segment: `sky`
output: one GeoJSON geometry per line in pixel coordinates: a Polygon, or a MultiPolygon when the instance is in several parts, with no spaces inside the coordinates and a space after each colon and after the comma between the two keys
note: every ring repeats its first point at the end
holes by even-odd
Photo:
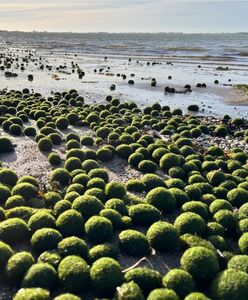
{"type": "Polygon", "coordinates": [[[171,0],[7,0],[0,0],[0,30],[40,31],[77,32],[184,32],[188,33],[195,32],[248,32],[248,20],[247,16],[248,8],[248,1],[190,0],[192,1],[184,0],[179,1],[171,0]]]}

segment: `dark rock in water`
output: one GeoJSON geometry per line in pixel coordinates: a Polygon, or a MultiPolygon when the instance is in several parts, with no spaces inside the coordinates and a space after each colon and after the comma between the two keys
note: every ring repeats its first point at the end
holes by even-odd
{"type": "Polygon", "coordinates": [[[124,80],[128,77],[124,74],[123,73],[122,77],[124,80]]]}
{"type": "Polygon", "coordinates": [[[110,90],[113,91],[116,89],[116,85],[114,84],[113,84],[110,86],[110,90]]]}
{"type": "Polygon", "coordinates": [[[132,60],[130,57],[128,61],[131,62],[132,60]]]}
{"type": "Polygon", "coordinates": [[[201,68],[201,65],[198,65],[198,68],[201,68]]]}
{"type": "Polygon", "coordinates": [[[202,83],[202,88],[206,88],[208,86],[204,83],[202,83]]]}
{"type": "Polygon", "coordinates": [[[128,84],[134,85],[134,80],[130,80],[129,79],[128,84]]]}
{"type": "Polygon", "coordinates": [[[152,80],[151,85],[153,87],[155,87],[157,84],[156,80],[152,80]]]}
{"type": "Polygon", "coordinates": [[[16,77],[19,75],[17,73],[13,73],[13,72],[6,71],[4,74],[6,78],[16,77]]]}
{"type": "Polygon", "coordinates": [[[219,84],[219,81],[217,80],[214,81],[215,84],[219,84]]]}
{"type": "Polygon", "coordinates": [[[148,67],[150,64],[150,62],[147,62],[148,67]]]}
{"type": "Polygon", "coordinates": [[[170,81],[172,78],[172,76],[169,75],[168,78],[170,81]]]}
{"type": "Polygon", "coordinates": [[[135,74],[132,73],[131,75],[130,73],[130,77],[135,77],[135,74]]]}
{"type": "Polygon", "coordinates": [[[191,85],[187,84],[183,87],[186,89],[191,90],[191,85]]]}
{"type": "Polygon", "coordinates": [[[231,82],[231,79],[228,79],[228,82],[231,82]]]}
{"type": "Polygon", "coordinates": [[[190,105],[188,107],[188,111],[191,111],[195,112],[199,111],[199,106],[195,104],[190,105]]]}
{"type": "Polygon", "coordinates": [[[197,83],[196,87],[199,88],[203,87],[202,86],[202,84],[201,83],[197,83]]]}
{"type": "Polygon", "coordinates": [[[34,79],[33,75],[31,74],[28,75],[28,80],[31,81],[35,80],[34,79]]]}

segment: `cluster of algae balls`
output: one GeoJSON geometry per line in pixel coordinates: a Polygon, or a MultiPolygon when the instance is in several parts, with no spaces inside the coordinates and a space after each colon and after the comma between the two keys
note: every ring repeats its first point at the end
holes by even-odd
{"type": "Polygon", "coordinates": [[[29,94],[16,91],[7,92],[0,100],[0,123],[6,136],[0,138],[2,153],[15,151],[14,142],[7,135],[20,136],[26,135],[37,143],[37,149],[47,155],[49,162],[53,168],[49,176],[49,187],[43,191],[38,180],[31,176],[18,177],[15,171],[0,166],[0,255],[1,283],[13,286],[16,291],[13,300],[47,300],[84,299],[84,292],[109,299],[148,300],[168,299],[205,300],[248,299],[248,173],[247,154],[237,147],[226,154],[218,145],[199,150],[193,140],[205,134],[217,136],[236,135],[248,142],[247,124],[246,120],[223,118],[221,125],[202,124],[200,118],[189,116],[185,117],[180,109],[172,111],[167,106],[162,107],[157,103],[141,111],[134,102],[120,103],[118,99],[107,98],[108,104],[87,105],[76,90],[63,93],[56,93],[47,99],[38,94],[29,94]],[[110,181],[107,164],[117,158],[141,175],[123,182],[110,181]],[[131,267],[132,263],[144,257],[153,262],[154,256],[163,261],[162,266],[140,265],[131,267]],[[143,132],[148,127],[168,137],[166,141],[143,132]],[[68,128],[77,128],[77,133],[89,127],[91,134],[65,133],[68,128]],[[177,263],[170,268],[166,266],[167,254],[172,255],[177,263]],[[65,159],[55,150],[57,146],[65,147],[65,159]],[[128,258],[129,264],[124,266],[122,260],[123,256],[128,258]],[[32,120],[33,126],[24,125],[28,120],[32,120]]]}

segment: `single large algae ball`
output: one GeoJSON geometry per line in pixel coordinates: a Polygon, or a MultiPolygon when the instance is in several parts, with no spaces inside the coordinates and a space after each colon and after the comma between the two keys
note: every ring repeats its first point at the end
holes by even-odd
{"type": "Polygon", "coordinates": [[[141,256],[145,256],[149,254],[151,250],[150,247],[148,240],[146,236],[140,232],[135,230],[123,230],[119,235],[119,244],[121,251],[129,255],[138,257],[141,256]]]}
{"type": "Polygon", "coordinates": [[[173,167],[180,166],[180,160],[178,155],[173,153],[166,153],[160,160],[160,166],[163,170],[167,171],[171,168],[173,167]]]}
{"type": "Polygon", "coordinates": [[[61,186],[65,186],[69,185],[70,181],[71,181],[71,177],[69,172],[64,168],[57,168],[50,173],[49,178],[50,183],[52,184],[56,183],[60,185],[61,186]]]}
{"type": "Polygon", "coordinates": [[[161,289],[155,289],[148,294],[147,300],[179,300],[179,298],[175,292],[176,291],[172,291],[174,290],[163,288],[159,288],[161,289]]]}
{"type": "Polygon", "coordinates": [[[9,259],[13,254],[13,251],[9,245],[1,241],[0,242],[0,267],[1,269],[4,268],[9,259]]]}
{"type": "Polygon", "coordinates": [[[196,281],[209,281],[213,279],[218,272],[219,270],[218,260],[214,252],[204,247],[198,246],[197,247],[193,247],[186,250],[181,258],[181,264],[183,268],[193,276],[196,281]]]}
{"type": "Polygon", "coordinates": [[[0,145],[1,145],[0,149],[0,153],[2,153],[13,152],[14,150],[14,148],[10,139],[6,137],[0,137],[0,145]]]}
{"type": "Polygon", "coordinates": [[[121,182],[110,182],[112,183],[108,183],[105,188],[105,192],[108,199],[115,198],[123,198],[126,194],[126,190],[124,186],[121,182]]]}
{"type": "Polygon", "coordinates": [[[196,287],[195,288],[195,283],[192,277],[189,273],[184,270],[180,269],[171,269],[163,278],[163,283],[166,288],[174,290],[180,298],[184,299],[183,298],[190,293],[195,291],[196,287]]]}
{"type": "Polygon", "coordinates": [[[101,296],[112,295],[113,295],[114,292],[117,286],[120,286],[123,282],[123,275],[119,263],[115,260],[111,258],[103,257],[105,258],[101,258],[94,262],[91,268],[90,272],[91,282],[94,289],[97,294],[101,296]]]}
{"type": "Polygon", "coordinates": [[[238,242],[239,248],[242,254],[248,254],[248,232],[247,232],[243,234],[240,238],[238,242]]]}
{"type": "Polygon", "coordinates": [[[90,268],[87,264],[81,257],[73,255],[68,255],[70,256],[65,257],[60,263],[58,267],[58,275],[61,282],[66,289],[67,290],[71,292],[81,292],[88,288],[90,281],[90,268]]]}
{"type": "Polygon", "coordinates": [[[1,184],[9,186],[14,187],[18,180],[18,176],[17,175],[13,170],[7,168],[3,168],[1,169],[0,170],[0,183],[3,183],[1,184]]]}
{"type": "Polygon", "coordinates": [[[175,228],[179,231],[180,234],[183,234],[188,233],[200,235],[204,234],[206,227],[205,221],[197,214],[190,212],[186,212],[184,213],[183,213],[177,217],[174,223],[175,228]]]}
{"type": "Polygon", "coordinates": [[[106,244],[101,244],[97,245],[90,249],[89,254],[89,255],[91,262],[93,262],[103,257],[109,257],[115,259],[117,259],[119,255],[119,251],[118,247],[111,243],[104,243],[106,244]]]}
{"type": "Polygon", "coordinates": [[[170,251],[172,250],[178,245],[179,241],[179,234],[175,227],[169,223],[161,221],[160,221],[151,225],[147,232],[147,237],[151,246],[157,251],[162,252],[170,251]]]}
{"type": "Polygon", "coordinates": [[[140,267],[132,269],[125,273],[125,281],[128,282],[135,282],[142,290],[145,295],[149,293],[151,291],[157,288],[161,288],[162,286],[162,279],[161,274],[157,271],[147,268],[141,268],[140,267]]]}
{"type": "Polygon", "coordinates": [[[239,188],[235,188],[231,190],[230,190],[227,195],[227,200],[234,206],[239,208],[240,207],[248,201],[248,191],[244,190],[246,189],[239,188]]]}
{"type": "Polygon", "coordinates": [[[218,274],[212,283],[211,288],[211,295],[213,299],[218,300],[245,300],[247,299],[248,291],[248,276],[245,272],[229,269],[231,270],[226,270],[218,274]]]}
{"type": "Polygon", "coordinates": [[[112,238],[113,234],[113,227],[111,221],[104,217],[100,216],[92,216],[85,224],[85,232],[87,237],[89,241],[95,244],[97,244],[105,242],[112,238]]]}
{"type": "Polygon", "coordinates": [[[65,257],[69,255],[74,255],[79,256],[85,259],[87,259],[89,250],[87,245],[86,242],[78,237],[74,236],[71,236],[64,239],[58,243],[58,247],[57,247],[59,254],[63,257],[65,257]]]}
{"type": "Polygon", "coordinates": [[[84,220],[81,214],[77,211],[73,209],[70,209],[60,214],[56,221],[56,225],[58,229],[63,236],[73,236],[71,235],[79,236],[83,234],[84,228],[84,220]]]}
{"type": "Polygon", "coordinates": [[[22,287],[39,287],[44,288],[49,290],[55,287],[57,282],[57,274],[55,270],[50,264],[46,263],[37,263],[33,265],[32,265],[27,272],[24,277],[22,283],[22,287]]]}
{"type": "Polygon", "coordinates": [[[145,299],[139,286],[134,282],[127,282],[129,283],[125,283],[119,287],[117,287],[117,291],[115,299],[118,300],[124,300],[122,299],[129,300],[143,300],[145,299]]]}
{"type": "Polygon", "coordinates": [[[73,294],[69,293],[64,293],[66,294],[62,294],[54,298],[54,300],[81,300],[81,298],[73,294]]]}
{"type": "Polygon", "coordinates": [[[37,187],[29,183],[25,182],[21,183],[18,183],[12,190],[12,195],[17,195],[22,197],[27,200],[29,199],[36,198],[37,196],[38,191],[37,187]]]}
{"type": "Polygon", "coordinates": [[[29,234],[29,229],[26,223],[22,219],[18,218],[10,218],[0,223],[0,240],[4,242],[13,244],[24,241],[28,236],[29,234]]]}
{"type": "Polygon", "coordinates": [[[228,262],[228,269],[232,269],[242,271],[248,274],[248,255],[234,255],[228,262]]]}
{"type": "Polygon", "coordinates": [[[104,207],[102,203],[97,197],[90,195],[84,195],[75,199],[72,205],[72,208],[81,213],[82,217],[86,220],[95,215],[99,214],[99,213],[104,207]]]}
{"type": "Polygon", "coordinates": [[[144,226],[150,225],[159,220],[161,215],[158,209],[157,209],[153,206],[149,204],[138,204],[136,205],[130,206],[129,210],[128,211],[130,217],[131,217],[134,224],[144,226]]]}
{"type": "Polygon", "coordinates": [[[22,288],[17,292],[13,298],[13,300],[51,300],[50,294],[48,290],[40,288],[22,288]]]}
{"type": "Polygon", "coordinates": [[[56,230],[51,228],[44,228],[37,230],[32,236],[31,241],[31,245],[34,250],[38,253],[40,253],[47,250],[56,249],[58,244],[62,239],[62,236],[59,231],[56,230]]]}
{"type": "Polygon", "coordinates": [[[169,213],[173,211],[175,209],[176,205],[176,200],[174,196],[168,189],[162,187],[158,187],[153,189],[146,195],[146,200],[148,204],[150,204],[154,206],[160,211],[164,212],[165,213],[169,213]]]}
{"type": "Polygon", "coordinates": [[[31,253],[27,252],[23,251],[25,252],[18,252],[9,258],[6,268],[6,275],[9,281],[13,284],[19,284],[22,280],[25,274],[28,270],[35,262],[35,261],[31,253]]]}
{"type": "Polygon", "coordinates": [[[187,296],[185,299],[186,300],[212,300],[205,295],[205,294],[197,292],[192,292],[194,293],[191,293],[188,295],[187,296]]]}

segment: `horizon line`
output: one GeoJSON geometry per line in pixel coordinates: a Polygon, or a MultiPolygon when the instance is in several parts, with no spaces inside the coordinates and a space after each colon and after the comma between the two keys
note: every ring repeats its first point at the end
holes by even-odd
{"type": "Polygon", "coordinates": [[[184,35],[191,34],[248,34],[248,32],[244,31],[245,32],[240,31],[228,32],[201,32],[192,32],[172,31],[156,31],[152,32],[134,31],[128,31],[126,32],[122,31],[118,32],[98,31],[81,31],[83,32],[77,31],[50,31],[44,30],[46,31],[32,30],[33,31],[27,30],[1,30],[0,28],[0,33],[4,32],[11,33],[56,33],[61,34],[65,33],[80,34],[186,34],[184,35]]]}

